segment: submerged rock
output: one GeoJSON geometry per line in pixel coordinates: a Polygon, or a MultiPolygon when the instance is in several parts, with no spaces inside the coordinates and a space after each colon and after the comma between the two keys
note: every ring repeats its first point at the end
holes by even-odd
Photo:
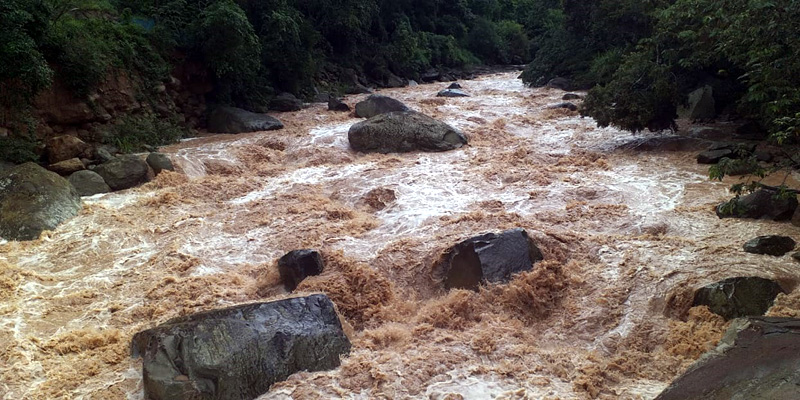
{"type": "Polygon", "coordinates": [[[159,174],[161,171],[165,170],[174,171],[174,166],[171,160],[166,154],[154,152],[155,153],[150,153],[146,159],[146,163],[152,168],[155,174],[159,174]]]}
{"type": "Polygon", "coordinates": [[[148,164],[136,155],[122,155],[98,166],[93,171],[100,175],[112,190],[122,190],[134,187],[148,181],[148,164]]]}
{"type": "Polygon", "coordinates": [[[334,369],[340,365],[340,356],[349,353],[351,345],[343,330],[333,304],[326,295],[318,294],[305,297],[293,298],[271,302],[250,304],[195,314],[173,320],[154,328],[135,334],[132,346],[133,357],[143,357],[143,382],[145,397],[152,400],[251,400],[268,391],[271,385],[298,371],[320,371],[334,369]]]}
{"type": "Polygon", "coordinates": [[[369,118],[386,113],[398,111],[409,111],[408,107],[398,100],[382,95],[371,95],[366,99],[356,104],[355,111],[356,116],[360,118],[369,118]]]}
{"type": "Polygon", "coordinates": [[[513,274],[533,269],[533,264],[543,259],[543,255],[536,245],[531,241],[525,230],[519,228],[498,233],[488,233],[468,239],[456,245],[444,254],[445,288],[450,289],[454,288],[476,290],[484,283],[505,283],[509,282],[513,274]]]}
{"type": "Polygon", "coordinates": [[[467,143],[467,138],[458,130],[449,125],[417,112],[411,111],[404,112],[393,112],[379,115],[353,125],[348,132],[348,137],[350,145],[355,151],[388,153],[393,152],[406,152],[418,150],[427,151],[445,151],[460,148],[467,143]]]}
{"type": "Polygon", "coordinates": [[[97,194],[111,192],[111,189],[106,183],[104,179],[94,171],[86,170],[73,173],[68,180],[75,188],[80,196],[91,196],[97,194]]]}
{"type": "Polygon", "coordinates": [[[693,306],[705,305],[714,313],[728,319],[749,316],[761,316],[771,307],[776,296],[784,290],[774,281],[758,277],[736,277],[726,279],[701,288],[695,292],[693,306]]]}
{"type": "Polygon", "coordinates": [[[462,86],[457,82],[453,82],[446,88],[449,89],[462,89],[462,86]]]}
{"type": "Polygon", "coordinates": [[[579,95],[574,93],[567,93],[563,95],[562,100],[566,101],[573,100],[579,100],[583,98],[579,95]]]}
{"type": "Polygon", "coordinates": [[[741,197],[732,199],[719,205],[716,209],[717,217],[722,218],[731,217],[760,219],[761,218],[766,218],[778,221],[790,220],[798,206],[796,195],[790,194],[788,198],[780,197],[776,191],[767,189],[761,189],[741,197]]]}
{"type": "Polygon", "coordinates": [[[730,158],[734,156],[734,151],[730,149],[720,149],[716,150],[708,150],[698,154],[697,159],[698,164],[715,164],[725,157],[730,158]]]}
{"type": "Polygon", "coordinates": [[[745,252],[757,254],[771,255],[773,256],[780,257],[793,250],[797,243],[790,237],[774,235],[767,235],[754,238],[746,242],[743,247],[745,252]]]}
{"type": "Polygon", "coordinates": [[[67,180],[55,173],[47,170],[34,163],[25,163],[0,173],[0,237],[9,240],[33,240],[39,237],[42,231],[55,229],[60,223],[78,214],[81,208],[80,197],[75,189],[67,180]]]}
{"type": "Polygon", "coordinates": [[[655,400],[721,400],[740,399],[757,400],[796,399],[800,398],[800,330],[800,320],[788,318],[769,318],[760,317],[737,320],[733,323],[724,336],[717,348],[705,354],[658,396],[655,400]]]}
{"type": "Polygon", "coordinates": [[[437,97],[470,97],[470,95],[466,93],[459,89],[446,89],[437,93],[437,97]]]}
{"type": "Polygon", "coordinates": [[[231,107],[219,107],[210,114],[208,121],[208,131],[218,133],[230,133],[234,134],[261,131],[265,131],[281,129],[285,126],[277,119],[269,115],[253,113],[242,109],[231,107]]]}
{"type": "Polygon", "coordinates": [[[278,263],[278,267],[281,280],[288,291],[292,291],[307,277],[321,274],[324,269],[324,264],[320,253],[314,250],[305,249],[303,250],[295,250],[288,253],[279,259],[278,263]]]}

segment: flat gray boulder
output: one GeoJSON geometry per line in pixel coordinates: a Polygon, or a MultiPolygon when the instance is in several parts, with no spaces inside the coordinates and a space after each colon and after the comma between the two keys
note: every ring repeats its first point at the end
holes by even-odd
{"type": "Polygon", "coordinates": [[[474,237],[457,244],[445,253],[442,267],[445,273],[445,289],[455,288],[462,289],[478,290],[481,284],[490,283],[508,283],[514,274],[533,269],[533,264],[543,259],[543,255],[536,245],[531,241],[526,231],[519,228],[498,233],[489,233],[474,237]]]}
{"type": "Polygon", "coordinates": [[[148,163],[135,155],[121,155],[96,167],[93,171],[101,176],[112,190],[122,190],[134,187],[148,181],[148,163]]]}
{"type": "Polygon", "coordinates": [[[380,153],[420,151],[445,151],[459,148],[468,143],[467,138],[458,130],[447,124],[415,111],[407,111],[403,112],[393,112],[379,115],[353,125],[348,132],[348,138],[352,149],[363,152],[380,152],[380,153]]]}
{"type": "Polygon", "coordinates": [[[229,133],[234,134],[261,131],[265,131],[282,129],[284,126],[279,120],[269,115],[250,112],[242,109],[231,107],[218,107],[210,114],[208,122],[208,131],[218,133],[229,133]]]}
{"type": "Polygon", "coordinates": [[[771,255],[776,257],[780,257],[791,251],[795,248],[796,242],[791,237],[776,235],[766,235],[764,236],[759,236],[748,241],[743,246],[744,251],[749,253],[758,254],[771,255]]]}
{"type": "Polygon", "coordinates": [[[655,400],[723,400],[738,399],[757,400],[800,399],[800,320],[788,318],[777,318],[755,317],[734,321],[724,336],[717,348],[705,354],[658,396],[655,400]]]}
{"type": "Polygon", "coordinates": [[[409,111],[410,109],[404,104],[398,100],[386,96],[374,94],[376,95],[371,95],[366,99],[356,104],[355,111],[356,116],[362,118],[369,118],[386,113],[398,111],[409,111]]]}
{"type": "Polygon", "coordinates": [[[90,170],[85,170],[81,171],[77,171],[70,176],[68,180],[75,188],[80,196],[90,196],[98,194],[111,192],[111,188],[108,186],[103,178],[95,172],[90,170]]]}
{"type": "Polygon", "coordinates": [[[470,95],[464,92],[460,89],[445,89],[437,93],[437,97],[470,97],[470,95]]]}
{"type": "Polygon", "coordinates": [[[68,219],[77,215],[81,208],[81,200],[76,190],[67,180],[55,173],[47,170],[34,163],[25,163],[0,173],[0,237],[9,240],[36,240],[43,230],[54,230],[58,225],[68,219]]]}
{"type": "Polygon", "coordinates": [[[337,368],[340,364],[340,357],[349,353],[351,345],[343,330],[333,304],[326,295],[316,295],[238,306],[191,315],[173,320],[152,329],[140,332],[133,337],[132,349],[133,357],[143,357],[143,382],[145,398],[153,400],[251,400],[268,391],[270,386],[300,371],[322,371],[337,368]]]}
{"type": "Polygon", "coordinates": [[[163,170],[175,171],[174,166],[170,158],[166,154],[155,152],[150,153],[146,159],[146,163],[152,168],[155,174],[159,174],[163,170]]]}

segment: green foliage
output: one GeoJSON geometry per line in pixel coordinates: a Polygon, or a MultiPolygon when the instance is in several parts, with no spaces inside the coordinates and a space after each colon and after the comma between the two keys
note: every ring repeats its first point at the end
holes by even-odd
{"type": "Polygon", "coordinates": [[[37,92],[49,86],[51,82],[53,73],[39,49],[37,42],[42,37],[40,17],[43,13],[43,4],[25,0],[0,0],[0,33],[0,91],[0,107],[17,107],[30,101],[37,92]]]}
{"type": "Polygon", "coordinates": [[[38,142],[33,139],[26,137],[0,137],[0,161],[6,161],[18,164],[30,161],[37,162],[40,158],[37,154],[36,150],[39,144],[38,142]]]}
{"type": "Polygon", "coordinates": [[[154,115],[130,115],[123,118],[119,124],[113,126],[106,135],[106,142],[115,146],[125,153],[129,153],[146,150],[148,146],[161,146],[175,143],[187,135],[185,129],[181,128],[177,120],[160,118],[154,115]]]}

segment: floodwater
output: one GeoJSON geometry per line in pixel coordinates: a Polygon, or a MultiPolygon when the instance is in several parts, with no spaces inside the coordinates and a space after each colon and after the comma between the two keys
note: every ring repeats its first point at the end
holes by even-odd
{"type": "MultiPolygon", "coordinates": [[[[562,96],[563,91],[527,88],[506,72],[461,82],[471,98],[436,99],[439,84],[381,91],[418,110],[456,126],[469,136],[471,145],[447,153],[361,154],[348,150],[347,129],[358,120],[316,104],[300,112],[279,114],[287,129],[280,131],[202,137],[167,148],[179,168],[137,189],[85,198],[81,214],[34,242],[0,243],[0,399],[142,399],[141,361],[129,358],[129,342],[134,333],[181,315],[225,306],[288,296],[279,284],[275,261],[287,251],[300,248],[318,248],[325,254],[326,272],[301,283],[298,293],[327,292],[344,317],[354,347],[337,371],[296,374],[275,386],[260,399],[348,398],[353,399],[651,399],[720,338],[727,324],[703,308],[690,308],[694,288],[728,277],[750,275],[776,279],[789,291],[800,281],[800,270],[791,259],[743,253],[741,245],[755,235],[796,233],[792,224],[716,218],[712,207],[731,196],[726,190],[733,181],[709,182],[706,167],[694,163],[696,151],[637,150],[632,144],[652,137],[599,128],[569,111],[544,109],[562,96]],[[525,228],[543,252],[546,260],[506,285],[486,287],[479,292],[443,290],[436,261],[448,247],[473,235],[518,227],[525,228]]],[[[780,295],[770,315],[800,316],[800,294],[780,295]]],[[[347,97],[351,106],[362,96],[347,97]]]]}

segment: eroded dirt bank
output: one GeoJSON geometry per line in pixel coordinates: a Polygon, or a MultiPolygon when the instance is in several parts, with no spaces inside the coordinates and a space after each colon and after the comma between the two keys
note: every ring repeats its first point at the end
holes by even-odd
{"type": "MultiPolygon", "coordinates": [[[[563,92],[524,88],[513,74],[500,74],[462,83],[472,98],[440,100],[432,96],[445,84],[381,91],[461,129],[472,139],[469,146],[449,153],[368,155],[350,152],[345,135],[354,118],[326,111],[322,105],[280,116],[287,127],[284,131],[194,139],[168,149],[182,172],[164,174],[142,188],[84,199],[83,213],[35,242],[0,244],[0,394],[3,399],[141,399],[141,364],[128,356],[131,335],[179,315],[233,304],[284,296],[273,261],[293,248],[319,248],[326,256],[327,272],[302,283],[299,292],[327,292],[352,327],[353,352],[335,372],[298,374],[272,388],[262,399],[370,398],[485,399],[651,399],[720,337],[727,324],[703,308],[688,309],[693,288],[724,278],[748,274],[777,279],[789,290],[800,280],[800,271],[791,260],[743,253],[741,243],[759,234],[795,234],[792,225],[763,221],[719,220],[711,208],[728,197],[729,182],[710,182],[690,151],[675,152],[624,150],[624,144],[643,139],[611,129],[597,129],[592,121],[561,110],[544,110],[545,106],[559,101],[563,92]],[[543,251],[546,261],[508,285],[487,288],[479,293],[442,290],[434,263],[443,250],[468,236],[515,227],[525,228],[543,251]]],[[[780,295],[771,315],[800,316],[800,297],[780,295]]]]}

